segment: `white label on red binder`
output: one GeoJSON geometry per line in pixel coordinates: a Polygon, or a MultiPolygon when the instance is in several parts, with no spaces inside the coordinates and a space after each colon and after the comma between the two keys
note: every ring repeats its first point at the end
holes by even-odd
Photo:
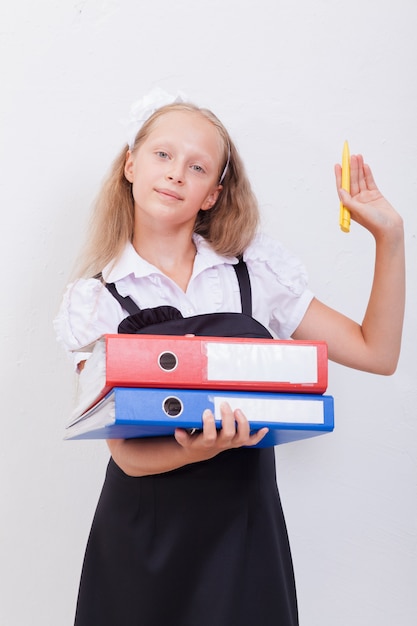
{"type": "Polygon", "coordinates": [[[318,379],[317,362],[317,350],[316,346],[296,345],[282,345],[274,344],[264,345],[244,343],[239,344],[212,342],[207,342],[205,347],[207,351],[207,380],[264,381],[287,381],[291,383],[316,383],[318,379]]]}

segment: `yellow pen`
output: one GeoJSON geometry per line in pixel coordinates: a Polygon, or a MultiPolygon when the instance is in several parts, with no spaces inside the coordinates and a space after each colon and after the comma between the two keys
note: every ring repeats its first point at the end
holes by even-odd
{"type": "MultiPolygon", "coordinates": [[[[342,188],[350,193],[350,155],[348,143],[346,140],[344,143],[342,158],[342,188]]],[[[350,211],[340,201],[340,214],[339,219],[340,227],[342,231],[348,233],[350,230],[350,211]]]]}

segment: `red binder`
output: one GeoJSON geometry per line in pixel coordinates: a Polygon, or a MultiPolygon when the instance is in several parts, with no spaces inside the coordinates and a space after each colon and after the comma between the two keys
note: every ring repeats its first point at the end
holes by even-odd
{"type": "Polygon", "coordinates": [[[321,394],[326,391],[328,375],[327,346],[325,342],[238,338],[128,334],[108,334],[98,341],[80,376],[80,402],[86,409],[106,394],[113,387],[158,387],[195,388],[321,394]]]}

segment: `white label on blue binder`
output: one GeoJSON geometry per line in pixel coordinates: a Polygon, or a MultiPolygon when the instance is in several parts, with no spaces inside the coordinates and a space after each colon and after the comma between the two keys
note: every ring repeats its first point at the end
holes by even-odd
{"type": "Polygon", "coordinates": [[[207,352],[207,380],[224,380],[270,382],[287,382],[295,384],[308,383],[316,383],[318,379],[317,364],[317,346],[286,344],[269,344],[265,345],[245,343],[237,344],[214,342],[207,342],[206,346],[207,352]]]}
{"type": "Polygon", "coordinates": [[[220,420],[221,416],[220,407],[223,402],[227,402],[233,411],[236,409],[241,409],[250,423],[260,422],[265,423],[308,424],[324,424],[324,406],[322,401],[318,400],[300,399],[301,400],[277,398],[251,398],[216,396],[214,398],[214,414],[216,420],[220,420]]]}

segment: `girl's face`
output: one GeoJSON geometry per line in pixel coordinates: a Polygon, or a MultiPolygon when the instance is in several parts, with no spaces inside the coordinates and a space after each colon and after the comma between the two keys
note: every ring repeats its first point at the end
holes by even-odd
{"type": "Polygon", "coordinates": [[[171,111],[157,119],[151,131],[135,153],[128,152],[125,168],[125,176],[132,184],[132,189],[135,205],[135,218],[137,223],[178,228],[185,225],[192,228],[199,210],[209,210],[215,203],[222,188],[218,183],[219,173],[223,156],[223,147],[221,137],[213,124],[197,112],[179,111],[171,111]]]}

